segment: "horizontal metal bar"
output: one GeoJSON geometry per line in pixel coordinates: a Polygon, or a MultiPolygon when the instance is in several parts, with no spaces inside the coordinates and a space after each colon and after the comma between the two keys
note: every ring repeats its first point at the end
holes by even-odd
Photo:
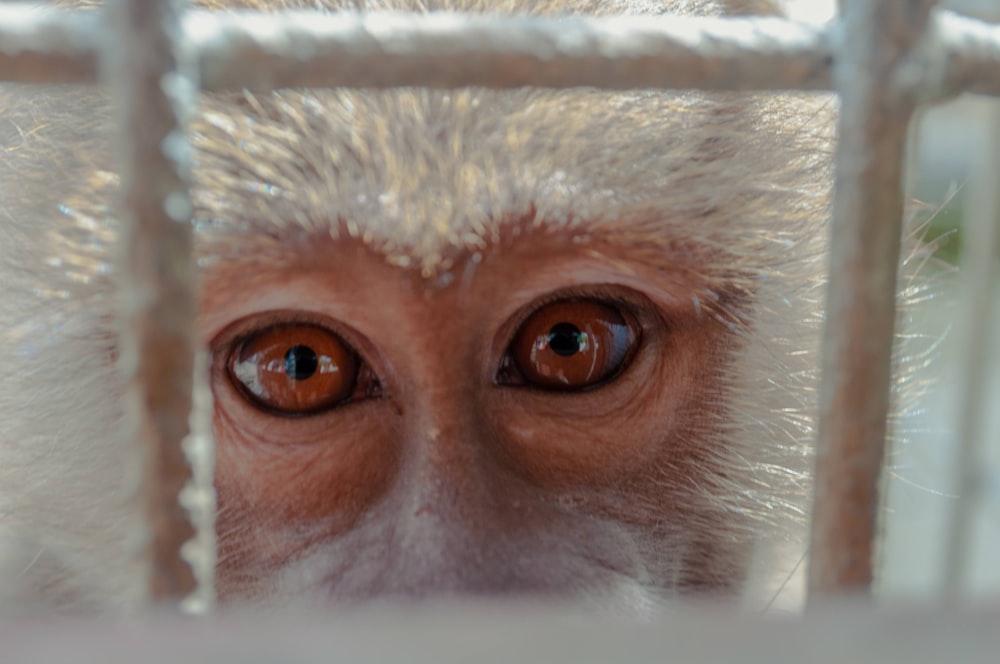
{"type": "MultiPolygon", "coordinates": [[[[203,89],[345,86],[384,87],[407,86],[457,87],[462,85],[630,88],[644,87],[728,90],[830,89],[833,55],[841,40],[839,24],[816,26],[771,18],[699,18],[670,16],[542,17],[503,17],[449,14],[351,13],[325,14],[306,12],[228,14],[192,12],[183,20],[191,51],[197,57],[203,89]]],[[[107,40],[94,12],[60,12],[13,4],[0,7],[0,80],[28,82],[96,81],[97,53],[107,40]]],[[[920,99],[938,98],[964,89],[1000,96],[1000,28],[941,11],[932,20],[921,59],[907,70],[920,99]]]]}
{"type": "Polygon", "coordinates": [[[945,45],[940,75],[940,87],[936,96],[944,98],[963,92],[969,92],[993,95],[1000,95],[1000,25],[982,22],[946,12],[939,12],[930,26],[931,46],[936,42],[945,45]]]}
{"type": "Polygon", "coordinates": [[[321,610],[236,612],[208,624],[178,620],[76,621],[55,618],[0,622],[0,640],[6,662],[100,662],[104,664],[230,664],[271,661],[292,664],[318,664],[334,661],[369,663],[454,664],[469,662],[569,662],[589,664],[623,661],[639,664],[668,662],[822,662],[936,664],[951,654],[964,664],[995,664],[1000,646],[1000,606],[984,606],[980,612],[945,610],[874,611],[857,603],[838,606],[795,620],[778,620],[685,606],[640,626],[621,619],[584,615],[576,608],[547,604],[471,602],[467,601],[396,606],[385,604],[351,612],[321,610]]]}
{"type": "Polygon", "coordinates": [[[657,87],[744,90],[784,88],[821,89],[830,86],[828,36],[820,27],[773,19],[706,19],[664,16],[529,18],[506,18],[436,14],[416,17],[411,14],[328,15],[320,20],[313,14],[290,14],[280,30],[270,16],[245,16],[233,20],[220,15],[191,17],[186,26],[201,58],[203,81],[207,88],[297,86],[347,86],[386,87],[413,85],[440,87],[479,85],[502,88],[530,85],[549,87],[595,86],[612,89],[657,87]]]}
{"type": "Polygon", "coordinates": [[[102,28],[99,13],[55,11],[26,5],[13,4],[0,6],[0,81],[51,83],[92,83],[96,81],[99,67],[102,28]]]}

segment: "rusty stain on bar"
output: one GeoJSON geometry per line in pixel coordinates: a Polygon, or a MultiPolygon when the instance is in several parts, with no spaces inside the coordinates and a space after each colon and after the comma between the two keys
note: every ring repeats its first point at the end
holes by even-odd
{"type": "Polygon", "coordinates": [[[179,3],[174,0],[116,0],[107,7],[117,43],[108,55],[108,74],[119,114],[122,185],[122,232],[119,270],[123,325],[120,362],[130,381],[130,418],[143,460],[141,494],[148,532],[143,553],[149,574],[148,593],[152,600],[181,600],[196,589],[196,579],[180,548],[196,534],[188,513],[179,503],[179,495],[193,475],[181,445],[190,432],[195,352],[199,346],[194,329],[196,303],[191,208],[186,186],[185,141],[179,110],[178,88],[183,87],[172,37],[179,33],[179,3]]]}
{"type": "Polygon", "coordinates": [[[921,35],[934,0],[881,1],[855,0],[847,3],[843,17],[841,55],[834,73],[841,99],[837,149],[830,264],[823,349],[815,488],[808,579],[809,603],[830,595],[870,592],[873,570],[873,549],[877,531],[878,487],[884,459],[895,314],[896,283],[901,239],[903,206],[902,173],[908,126],[918,94],[902,85],[898,72],[921,35]]]}

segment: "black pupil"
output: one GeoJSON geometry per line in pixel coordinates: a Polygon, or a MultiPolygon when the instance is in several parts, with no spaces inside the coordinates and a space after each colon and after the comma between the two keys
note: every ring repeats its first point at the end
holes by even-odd
{"type": "Polygon", "coordinates": [[[315,352],[307,346],[297,345],[288,350],[284,357],[286,373],[292,380],[304,380],[310,377],[316,372],[318,365],[318,358],[315,352]]]}
{"type": "Polygon", "coordinates": [[[548,334],[548,345],[557,355],[565,357],[571,356],[580,351],[583,341],[580,329],[569,323],[564,323],[557,324],[551,328],[548,334]]]}

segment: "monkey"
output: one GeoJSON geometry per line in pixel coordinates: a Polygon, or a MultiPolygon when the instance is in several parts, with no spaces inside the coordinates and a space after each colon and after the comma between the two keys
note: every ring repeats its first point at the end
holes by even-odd
{"type": "MultiPolygon", "coordinates": [[[[740,598],[790,574],[804,549],[830,185],[831,104],[825,97],[659,90],[467,89],[320,89],[201,94],[191,123],[193,224],[199,273],[198,333],[209,353],[216,457],[218,597],[224,605],[276,605],[451,597],[551,597],[631,615],[650,615],[680,597],[740,598]]],[[[4,368],[0,399],[0,603],[61,611],[122,612],[142,596],[129,555],[136,510],[125,501],[130,441],[120,433],[124,380],[117,369],[114,246],[118,234],[109,101],[100,88],[0,85],[0,351],[4,368]]],[[[773,3],[730,0],[301,0],[204,0],[193,5],[212,10],[346,9],[607,15],[621,13],[723,15],[779,12],[773,3]]],[[[55,4],[79,8],[101,4],[82,1],[55,4]]]]}

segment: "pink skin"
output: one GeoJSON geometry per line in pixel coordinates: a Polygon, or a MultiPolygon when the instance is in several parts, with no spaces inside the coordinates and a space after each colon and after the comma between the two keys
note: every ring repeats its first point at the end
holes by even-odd
{"type": "Polygon", "coordinates": [[[695,310],[678,275],[633,263],[624,271],[616,257],[621,248],[593,243],[557,252],[570,244],[558,237],[518,241],[479,256],[460,259],[452,284],[436,289],[417,274],[387,265],[380,255],[350,242],[328,242],[304,252],[295,269],[255,274],[261,288],[230,282],[222,271],[207,272],[201,329],[214,354],[212,382],[216,400],[220,550],[219,583],[222,596],[257,598],[294,590],[354,599],[389,594],[546,592],[567,595],[641,593],[672,584],[663,577],[681,576],[678,589],[725,586],[685,567],[684,556],[705,555],[702,542],[670,542],[686,518],[718,518],[684,512],[697,510],[682,493],[711,449],[693,443],[706,435],[706,424],[692,419],[700,398],[711,390],[727,337],[720,324],[695,310]],[[278,322],[306,322],[327,326],[357,351],[365,370],[378,381],[378,393],[309,417],[282,417],[255,408],[234,385],[225,365],[236,338],[278,322]],[[596,388],[573,393],[497,384],[496,372],[521,322],[554,295],[610,301],[635,323],[638,344],[621,373],[596,388]]]}

